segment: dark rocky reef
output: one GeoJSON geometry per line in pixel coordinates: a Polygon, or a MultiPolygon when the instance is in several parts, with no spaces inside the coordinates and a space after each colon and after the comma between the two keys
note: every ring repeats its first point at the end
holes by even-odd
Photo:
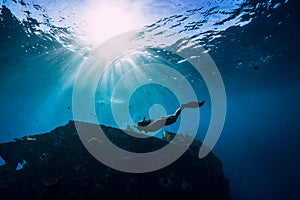
{"type": "MultiPolygon", "coordinates": [[[[13,142],[0,144],[0,155],[6,163],[0,167],[0,189],[1,199],[179,199],[183,198],[192,199],[230,199],[229,190],[229,182],[224,176],[221,162],[215,155],[211,153],[203,159],[198,158],[199,145],[202,144],[198,141],[194,141],[190,147],[180,158],[170,165],[157,171],[146,173],[127,173],[118,171],[110,168],[95,159],[86,149],[80,140],[72,120],[66,125],[55,129],[49,133],[38,135],[24,137],[13,142]],[[23,163],[23,169],[16,170],[17,166],[23,163]]],[[[145,152],[162,147],[167,144],[169,139],[172,139],[173,135],[166,132],[164,135],[165,140],[152,137],[145,139],[135,138],[126,134],[122,131],[118,129],[109,127],[101,126],[108,138],[121,147],[139,152],[145,152]],[[137,142],[141,140],[146,142],[137,142]]],[[[83,123],[85,126],[98,127],[98,125],[83,123]]],[[[179,149],[181,145],[173,144],[178,146],[179,149]]]]}

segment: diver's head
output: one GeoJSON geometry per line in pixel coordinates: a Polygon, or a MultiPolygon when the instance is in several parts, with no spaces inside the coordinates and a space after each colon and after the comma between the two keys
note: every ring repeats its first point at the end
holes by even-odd
{"type": "Polygon", "coordinates": [[[138,122],[138,126],[143,127],[148,125],[152,122],[151,118],[150,120],[145,120],[145,116],[143,119],[143,120],[138,122]]]}

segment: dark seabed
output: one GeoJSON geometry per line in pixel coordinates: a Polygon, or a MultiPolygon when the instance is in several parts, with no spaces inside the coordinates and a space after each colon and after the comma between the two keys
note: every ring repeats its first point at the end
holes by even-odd
{"type": "MultiPolygon", "coordinates": [[[[229,199],[229,181],[225,179],[222,170],[222,165],[219,159],[215,155],[210,154],[203,159],[198,159],[197,154],[199,150],[199,144],[195,141],[187,152],[179,159],[167,167],[158,171],[146,173],[134,174],[117,171],[102,164],[90,155],[80,141],[75,128],[74,122],[70,121],[67,125],[60,127],[46,134],[27,137],[24,137],[16,142],[4,144],[0,146],[0,153],[7,163],[6,166],[1,168],[1,195],[8,199],[96,199],[100,197],[104,199],[158,199],[173,198],[171,199],[201,197],[207,199],[229,199]],[[18,163],[22,163],[22,167],[18,167],[18,163]],[[16,173],[15,168],[21,168],[16,173]]],[[[141,142],[135,138],[131,138],[120,130],[108,127],[102,126],[108,137],[112,140],[119,146],[134,152],[146,152],[158,149],[167,144],[167,137],[163,140],[155,138],[150,138],[145,142],[141,142]]],[[[98,126],[90,124],[82,124],[82,126],[88,126],[92,131],[93,138],[97,135],[98,126]]],[[[173,133],[168,133],[171,137],[173,133]]]]}
{"type": "MultiPolygon", "coordinates": [[[[212,104],[209,91],[204,82],[190,65],[181,62],[178,56],[150,48],[140,52],[131,52],[117,58],[95,89],[95,113],[74,113],[72,97],[78,70],[103,40],[93,40],[90,30],[84,28],[87,22],[82,19],[82,10],[89,1],[50,1],[2,0],[0,11],[0,83],[0,198],[19,199],[21,194],[29,198],[45,198],[46,193],[50,199],[97,197],[101,194],[107,198],[112,193],[118,197],[130,199],[175,198],[196,198],[201,193],[204,199],[228,199],[230,194],[230,199],[300,199],[298,184],[300,177],[299,129],[300,109],[300,74],[299,63],[300,3],[296,0],[256,0],[162,1],[150,0],[143,3],[133,0],[116,1],[123,5],[131,5],[142,10],[146,20],[138,24],[143,26],[146,34],[154,30],[167,29],[184,35],[192,39],[187,43],[180,41],[176,43],[183,49],[196,47],[200,44],[205,48],[219,69],[225,85],[227,100],[226,120],[221,136],[209,156],[199,160],[192,149],[200,147],[194,144],[178,161],[159,171],[143,174],[129,174],[113,170],[94,159],[83,147],[70,120],[79,117],[83,121],[91,123],[96,119],[107,128],[108,133],[115,132],[115,143],[127,142],[119,129],[133,128],[133,123],[124,120],[121,127],[115,120],[110,106],[124,103],[122,99],[112,99],[113,86],[131,66],[154,62],[161,64],[168,64],[174,69],[182,74],[193,87],[199,100],[206,100],[206,104],[201,109],[200,127],[196,133],[183,132],[184,135],[196,134],[197,141],[203,141],[210,122],[212,104]]],[[[173,113],[180,105],[172,90],[156,84],[148,84],[135,91],[129,102],[129,112],[133,122],[137,122],[145,116],[150,117],[173,113]],[[157,103],[165,108],[157,107],[156,112],[149,112],[157,103]]],[[[166,127],[148,144],[150,149],[168,142],[161,139],[163,131],[178,132],[179,121],[172,126],[166,127]]],[[[134,140],[129,142],[127,148],[140,148],[134,140]]],[[[162,80],[166,74],[162,74],[154,67],[149,73],[157,73],[162,80]]],[[[104,25],[97,31],[101,33],[110,32],[104,25]]],[[[113,20],[114,26],[108,25],[112,29],[123,24],[113,20]]],[[[108,40],[108,36],[99,39],[108,40]]],[[[167,37],[164,32],[159,34],[167,37]]]]}

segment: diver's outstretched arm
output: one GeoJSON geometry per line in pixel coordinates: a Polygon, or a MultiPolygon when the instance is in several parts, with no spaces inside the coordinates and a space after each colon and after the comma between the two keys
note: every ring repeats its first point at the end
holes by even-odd
{"type": "Polygon", "coordinates": [[[185,108],[195,108],[200,107],[204,105],[205,101],[201,101],[203,102],[189,102],[185,104],[182,104],[182,107],[185,108]]]}

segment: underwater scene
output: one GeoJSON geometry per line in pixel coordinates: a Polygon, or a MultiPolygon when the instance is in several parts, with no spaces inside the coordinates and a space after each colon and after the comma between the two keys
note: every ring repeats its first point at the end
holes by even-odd
{"type": "Polygon", "coordinates": [[[299,66],[300,26],[300,2],[296,0],[59,0],[2,0],[0,7],[0,163],[0,199],[230,199],[237,200],[300,199],[298,188],[300,176],[299,130],[300,110],[300,70],[299,66]]]}

